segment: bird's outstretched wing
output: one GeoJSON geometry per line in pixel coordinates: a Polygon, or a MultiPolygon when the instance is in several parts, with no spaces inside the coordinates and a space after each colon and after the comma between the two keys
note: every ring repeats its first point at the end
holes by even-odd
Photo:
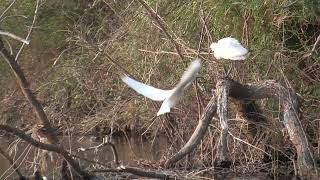
{"type": "Polygon", "coordinates": [[[179,101],[182,97],[184,92],[189,85],[194,81],[197,75],[200,70],[201,66],[201,61],[200,59],[196,59],[191,63],[187,69],[183,74],[179,82],[162,104],[160,109],[157,114],[157,116],[170,112],[170,108],[174,107],[179,101]]]}
{"type": "Polygon", "coordinates": [[[197,75],[201,68],[201,61],[200,59],[196,59],[191,63],[187,69],[183,74],[180,80],[180,81],[176,87],[177,88],[181,88],[179,87],[185,88],[187,85],[192,83],[195,79],[197,75]]]}
{"type": "Polygon", "coordinates": [[[165,99],[161,106],[158,112],[157,111],[157,116],[170,112],[171,107],[173,107],[172,101],[171,103],[167,98],[166,101],[165,99]]]}
{"type": "Polygon", "coordinates": [[[153,87],[140,82],[133,79],[126,75],[122,75],[121,78],[123,82],[140,94],[155,101],[162,101],[166,99],[172,92],[172,90],[164,90],[153,87]]]}

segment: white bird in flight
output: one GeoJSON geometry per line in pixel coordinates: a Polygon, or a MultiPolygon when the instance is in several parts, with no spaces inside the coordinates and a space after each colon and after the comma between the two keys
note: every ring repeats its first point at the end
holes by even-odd
{"type": "Polygon", "coordinates": [[[127,75],[122,75],[121,77],[122,81],[137,92],[148,98],[149,98],[155,101],[163,101],[159,111],[158,110],[157,116],[170,112],[170,109],[176,105],[184,94],[184,90],[188,88],[196,78],[201,67],[201,61],[200,59],[196,59],[191,63],[187,69],[183,74],[179,82],[173,89],[169,90],[165,90],[156,88],[145,84],[135,80],[131,78],[127,75]]]}
{"type": "Polygon", "coordinates": [[[239,60],[243,60],[246,59],[246,56],[248,52],[248,50],[241,45],[237,39],[229,37],[221,39],[217,42],[215,42],[210,45],[210,49],[214,52],[214,57],[217,59],[239,60]]]}

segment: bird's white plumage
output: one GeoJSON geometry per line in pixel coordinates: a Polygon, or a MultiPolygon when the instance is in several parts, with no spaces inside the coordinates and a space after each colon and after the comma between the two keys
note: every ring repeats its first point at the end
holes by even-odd
{"type": "Polygon", "coordinates": [[[161,106],[158,112],[157,111],[157,116],[161,115],[162,114],[169,113],[172,106],[173,108],[175,104],[176,103],[170,103],[173,102],[168,99],[165,99],[161,105],[161,106]]]}
{"type": "Polygon", "coordinates": [[[158,101],[163,101],[159,111],[158,110],[157,116],[170,112],[170,109],[176,105],[179,101],[183,95],[184,90],[194,81],[201,67],[201,62],[198,58],[191,63],[187,69],[183,74],[178,84],[171,90],[164,90],[153,87],[140,82],[133,79],[126,75],[121,76],[122,81],[137,92],[153,100],[158,101]]]}
{"type": "Polygon", "coordinates": [[[197,75],[201,68],[201,63],[200,59],[197,59],[195,60],[191,63],[187,69],[183,74],[180,80],[180,81],[177,86],[181,85],[182,86],[187,87],[185,86],[191,85],[191,84],[195,79],[197,75]]]}
{"type": "Polygon", "coordinates": [[[122,81],[128,85],[130,87],[140,94],[155,101],[163,101],[170,95],[172,90],[164,90],[153,87],[140,82],[133,79],[126,75],[122,75],[124,76],[121,76],[122,81]]]}
{"type": "Polygon", "coordinates": [[[248,50],[241,45],[238,40],[237,40],[234,38],[228,37],[226,38],[221,39],[217,42],[215,42],[210,45],[210,49],[214,52],[214,57],[217,59],[240,60],[242,60],[246,59],[246,56],[248,52],[248,50]]]}

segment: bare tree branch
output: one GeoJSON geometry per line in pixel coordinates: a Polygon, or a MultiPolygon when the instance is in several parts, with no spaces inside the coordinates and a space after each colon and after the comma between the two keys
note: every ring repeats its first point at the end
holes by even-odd
{"type": "Polygon", "coordinates": [[[37,99],[33,94],[29,87],[29,84],[20,66],[15,60],[13,55],[11,55],[5,47],[1,38],[0,36],[0,52],[6,61],[10,66],[14,73],[21,89],[23,93],[31,105],[37,116],[39,121],[41,122],[48,131],[48,139],[52,140],[52,143],[56,143],[59,141],[57,137],[54,129],[51,125],[42,107],[42,106],[37,99]]]}
{"type": "Polygon", "coordinates": [[[203,138],[206,132],[211,120],[216,112],[216,97],[214,94],[213,96],[206,107],[204,111],[194,132],[187,143],[185,144],[183,148],[181,148],[179,152],[169,159],[165,164],[166,168],[171,166],[178,161],[191,152],[200,142],[203,138]]]}
{"type": "Polygon", "coordinates": [[[104,137],[106,138],[103,138],[103,142],[100,144],[99,145],[87,148],[78,148],[78,151],[82,151],[95,150],[102,148],[106,146],[110,146],[112,150],[114,158],[114,163],[117,165],[121,164],[119,162],[118,153],[117,153],[115,145],[113,143],[109,142],[108,137],[104,137]]]}
{"type": "Polygon", "coordinates": [[[105,147],[106,146],[111,146],[113,152],[114,160],[114,161],[117,166],[117,168],[105,169],[91,171],[91,173],[102,173],[117,172],[121,173],[124,172],[133,174],[139,176],[152,178],[163,179],[169,179],[169,175],[168,175],[164,173],[160,173],[153,171],[149,171],[138,168],[130,167],[128,167],[121,165],[118,159],[118,154],[115,145],[108,141],[110,141],[107,136],[103,139],[103,143],[99,144],[99,145],[87,148],[79,148],[80,151],[94,150],[105,147]]]}
{"type": "Polygon", "coordinates": [[[62,156],[71,166],[71,167],[85,179],[89,179],[91,177],[87,172],[82,170],[80,166],[75,162],[70,153],[65,150],[64,149],[62,145],[46,144],[40,142],[35,140],[31,137],[27,135],[22,131],[16,128],[11,127],[7,125],[0,125],[0,130],[10,133],[22,139],[28,143],[38,148],[46,150],[55,152],[62,156]]]}

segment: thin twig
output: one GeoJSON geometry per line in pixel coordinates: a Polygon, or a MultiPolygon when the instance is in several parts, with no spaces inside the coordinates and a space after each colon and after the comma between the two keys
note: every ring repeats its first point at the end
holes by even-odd
{"type": "Polygon", "coordinates": [[[155,21],[159,26],[160,28],[165,34],[170,41],[174,46],[179,56],[183,61],[184,57],[182,54],[178,44],[169,33],[166,29],[164,23],[157,13],[143,0],[138,0],[139,3],[148,11],[150,15],[155,21]]]}
{"type": "Polygon", "coordinates": [[[300,0],[297,0],[290,2],[287,4],[282,6],[282,8],[288,8],[298,2],[300,0]]]}
{"type": "MultiPolygon", "coordinates": [[[[204,16],[203,10],[202,10],[200,15],[200,19],[206,31],[206,32],[208,39],[208,40],[210,43],[213,42],[213,39],[211,35],[207,24],[207,20],[210,16],[212,11],[210,10],[208,14],[207,13],[206,17],[202,17],[204,16]]],[[[209,45],[208,48],[209,50],[209,45]]]]}
{"type": "Polygon", "coordinates": [[[12,6],[16,1],[17,0],[13,0],[9,6],[4,10],[0,16],[0,22],[3,16],[12,6]]]}
{"type": "MultiPolygon", "coordinates": [[[[39,4],[39,0],[37,0],[36,3],[35,11],[34,14],[32,24],[25,39],[28,40],[29,36],[30,36],[34,26],[38,10],[39,4]]],[[[15,57],[15,61],[17,61],[19,56],[21,52],[24,47],[24,44],[22,44],[20,48],[15,57]]]]}
{"type": "Polygon", "coordinates": [[[121,70],[124,72],[126,73],[124,74],[128,74],[126,75],[132,76],[130,72],[127,70],[117,62],[106,53],[103,53],[103,56],[104,54],[107,58],[109,60],[114,64],[121,70]]]}
{"type": "Polygon", "coordinates": [[[97,150],[106,146],[110,146],[112,150],[114,158],[114,160],[115,164],[119,165],[120,163],[119,164],[118,154],[116,150],[115,145],[108,140],[108,137],[104,137],[106,138],[103,138],[103,142],[100,144],[99,145],[87,148],[78,148],[78,151],[84,151],[93,150],[97,151],[97,150]]]}
{"type": "MultiPolygon", "coordinates": [[[[178,53],[169,51],[154,51],[143,49],[137,49],[140,51],[148,53],[161,54],[165,54],[178,55],[178,53]]],[[[203,59],[202,56],[199,55],[209,55],[209,53],[207,52],[199,52],[199,53],[196,51],[190,48],[186,50],[190,50],[190,52],[185,52],[184,54],[185,56],[188,55],[197,55],[202,59],[203,59]]],[[[188,57],[192,57],[193,56],[186,56],[188,57]]]]}
{"type": "Polygon", "coordinates": [[[107,164],[102,162],[98,160],[92,160],[88,158],[83,157],[79,155],[74,154],[70,154],[70,156],[74,157],[72,158],[76,158],[80,160],[81,160],[94,164],[96,164],[106,167],[110,166],[110,164],[107,164]]]}
{"type": "Polygon", "coordinates": [[[316,40],[316,42],[315,42],[311,51],[312,52],[314,52],[316,50],[318,43],[319,45],[320,39],[320,33],[316,40]]]}
{"type": "Polygon", "coordinates": [[[262,149],[251,144],[235,136],[229,131],[228,132],[233,138],[234,139],[243,143],[251,147],[253,147],[253,148],[258,150],[264,153],[270,157],[271,157],[273,156],[262,149]]]}
{"type": "MultiPolygon", "coordinates": [[[[21,168],[20,167],[29,155],[30,151],[31,151],[32,147],[31,145],[27,145],[23,151],[17,158],[14,155],[13,159],[15,159],[14,164],[18,162],[19,162],[21,163],[17,164],[17,168],[21,168]]],[[[11,169],[7,169],[0,177],[0,179],[6,179],[12,175],[14,173],[12,172],[10,173],[4,177],[4,175],[11,169]]],[[[16,152],[17,154],[17,149],[15,149],[15,155],[17,155],[16,152]]],[[[13,166],[12,164],[10,168],[14,167],[13,166]]],[[[16,145],[15,148],[17,148],[16,145]]]]}
{"type": "Polygon", "coordinates": [[[138,176],[151,178],[162,179],[175,179],[178,177],[174,177],[167,174],[143,169],[132,167],[128,167],[121,165],[116,168],[104,169],[103,169],[91,171],[91,173],[108,173],[112,172],[116,173],[123,172],[130,173],[138,176]]]}
{"type": "Polygon", "coordinates": [[[52,66],[53,68],[55,66],[60,59],[63,54],[67,51],[68,51],[68,49],[64,49],[55,60],[52,66]]]}
{"type": "Polygon", "coordinates": [[[0,154],[9,161],[13,168],[16,173],[17,173],[20,178],[21,179],[25,178],[24,177],[14,162],[10,156],[7,152],[0,148],[0,154]]]}
{"type": "MultiPolygon", "coordinates": [[[[198,45],[197,54],[197,58],[201,58],[199,56],[201,48],[202,43],[204,36],[205,27],[203,24],[201,30],[200,35],[200,39],[198,45]]],[[[206,21],[205,19],[204,21],[206,21]]]]}
{"type": "Polygon", "coordinates": [[[12,38],[23,43],[28,45],[28,44],[31,42],[18,36],[12,33],[3,31],[0,31],[0,35],[4,35],[12,38]]]}

